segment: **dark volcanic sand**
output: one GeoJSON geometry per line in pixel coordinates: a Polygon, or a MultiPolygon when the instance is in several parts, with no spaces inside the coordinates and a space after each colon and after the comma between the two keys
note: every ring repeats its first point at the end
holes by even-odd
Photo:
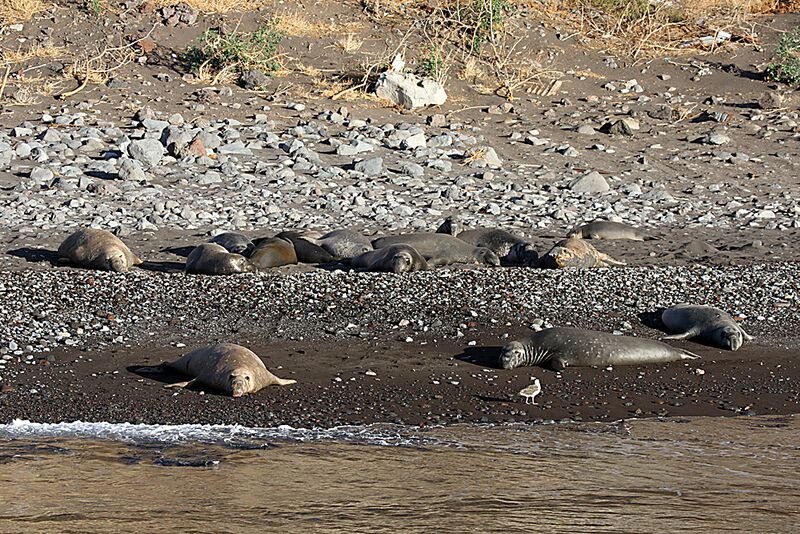
{"type": "Polygon", "coordinates": [[[676,344],[702,356],[702,360],[647,366],[615,367],[612,371],[596,368],[571,368],[560,374],[540,368],[524,368],[508,371],[491,367],[498,350],[498,337],[483,333],[472,347],[450,341],[422,346],[395,340],[338,342],[249,343],[277,376],[297,379],[299,384],[283,387],[273,386],[239,400],[216,394],[164,389],[158,380],[180,379],[176,377],[135,374],[135,367],[174,358],[176,352],[138,347],[99,354],[71,352],[55,353],[52,363],[27,366],[13,383],[14,391],[0,394],[0,420],[27,419],[41,422],[92,421],[159,423],[218,423],[265,427],[286,424],[299,427],[328,427],[337,425],[388,422],[418,425],[464,422],[497,422],[555,420],[613,420],[632,417],[708,415],[713,416],[797,413],[800,409],[800,363],[795,349],[770,347],[757,341],[731,353],[689,342],[676,344]],[[533,376],[540,377],[544,393],[537,398],[538,406],[527,406],[517,392],[530,383],[533,376]],[[704,375],[695,374],[698,367],[706,370],[704,375]]]}

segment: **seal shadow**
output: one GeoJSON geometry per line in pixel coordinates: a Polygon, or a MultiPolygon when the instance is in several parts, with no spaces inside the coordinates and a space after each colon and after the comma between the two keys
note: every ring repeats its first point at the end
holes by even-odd
{"type": "Polygon", "coordinates": [[[485,346],[479,347],[468,347],[464,348],[462,353],[455,356],[456,359],[470,363],[478,366],[492,368],[499,368],[498,361],[502,348],[499,346],[485,346]]]}
{"type": "Polygon", "coordinates": [[[139,268],[146,271],[167,273],[184,272],[185,264],[180,262],[166,261],[152,261],[148,260],[137,266],[139,268]]]}
{"type": "Polygon", "coordinates": [[[59,257],[57,251],[28,247],[22,247],[22,248],[6,251],[9,255],[22,258],[29,262],[35,263],[48,262],[55,266],[56,265],[63,265],[58,261],[59,257]]]}
{"type": "Polygon", "coordinates": [[[646,326],[663,332],[668,334],[669,332],[661,319],[663,313],[666,308],[659,308],[651,312],[642,312],[637,315],[641,323],[646,326]]]}
{"type": "MultiPolygon", "coordinates": [[[[132,365],[125,368],[128,372],[136,375],[148,380],[152,380],[167,385],[190,380],[194,377],[183,374],[171,369],[154,369],[158,366],[142,365],[132,365]]],[[[202,391],[207,395],[226,396],[230,396],[211,388],[207,388],[200,385],[191,385],[184,388],[176,388],[175,391],[179,389],[184,389],[197,392],[202,391]]]]}
{"type": "Polygon", "coordinates": [[[166,252],[174,254],[183,257],[188,257],[191,253],[194,250],[195,246],[183,246],[181,247],[167,247],[160,250],[160,252],[166,252]]]}
{"type": "Polygon", "coordinates": [[[506,403],[513,402],[513,400],[508,398],[495,397],[491,396],[481,395],[475,395],[474,397],[482,401],[492,403],[506,403]]]}

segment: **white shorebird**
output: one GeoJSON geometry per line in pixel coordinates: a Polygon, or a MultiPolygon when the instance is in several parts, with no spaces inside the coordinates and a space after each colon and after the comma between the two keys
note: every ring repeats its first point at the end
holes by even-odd
{"type": "Polygon", "coordinates": [[[541,387],[540,382],[538,378],[534,378],[533,384],[523,389],[519,393],[520,395],[526,398],[525,404],[531,404],[536,405],[535,401],[535,397],[541,392],[541,387]],[[532,402],[528,403],[529,398],[532,402]]]}

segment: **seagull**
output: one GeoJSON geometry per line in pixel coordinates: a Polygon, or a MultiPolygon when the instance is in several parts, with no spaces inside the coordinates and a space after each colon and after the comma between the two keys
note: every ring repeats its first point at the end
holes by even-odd
{"type": "Polygon", "coordinates": [[[531,404],[536,405],[535,401],[535,397],[541,392],[541,387],[540,382],[538,378],[534,378],[533,384],[523,389],[518,393],[522,396],[526,398],[526,404],[531,404]],[[532,401],[529,403],[528,401],[529,398],[532,401]]]}

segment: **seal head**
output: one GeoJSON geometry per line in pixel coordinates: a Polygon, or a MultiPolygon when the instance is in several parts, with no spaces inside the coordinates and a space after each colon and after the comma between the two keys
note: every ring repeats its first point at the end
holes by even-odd
{"type": "Polygon", "coordinates": [[[479,263],[492,266],[500,266],[500,259],[494,252],[487,248],[483,247],[476,247],[475,254],[475,260],[479,263]]]}
{"type": "Polygon", "coordinates": [[[519,367],[524,363],[525,353],[525,349],[523,343],[516,341],[512,341],[503,347],[499,360],[499,366],[504,369],[513,369],[519,367]]]}

